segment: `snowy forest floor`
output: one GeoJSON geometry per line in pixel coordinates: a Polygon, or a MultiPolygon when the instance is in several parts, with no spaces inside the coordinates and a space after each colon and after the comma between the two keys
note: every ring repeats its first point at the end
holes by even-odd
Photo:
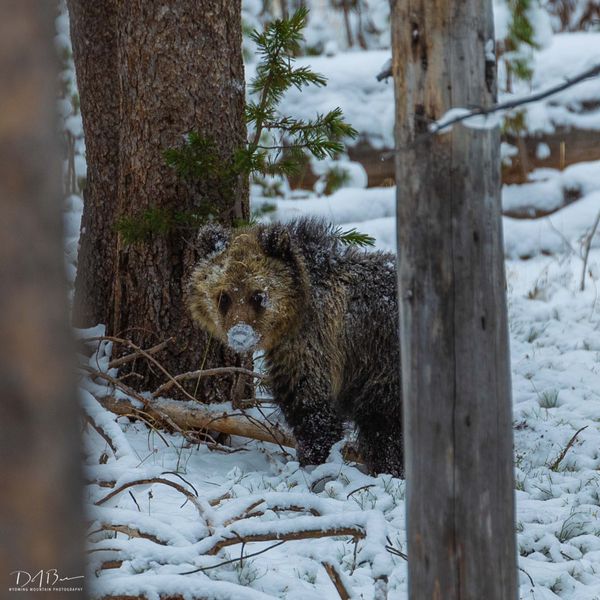
{"type": "MultiPolygon", "coordinates": [[[[370,477],[343,460],[337,447],[327,463],[311,470],[300,468],[293,455],[276,445],[233,438],[233,452],[211,449],[206,444],[190,445],[180,436],[163,433],[106,412],[93,398],[109,391],[83,376],[82,393],[85,409],[113,440],[116,453],[92,427],[86,429],[86,459],[89,484],[86,495],[90,519],[90,579],[95,596],[143,594],[154,600],[165,594],[209,598],[314,600],[340,598],[324,564],[332,565],[352,598],[379,599],[385,575],[390,600],[406,598],[406,561],[395,551],[406,552],[404,495],[406,482],[386,476],[370,477]],[[94,504],[127,482],[159,478],[180,486],[181,490],[163,482],[130,486],[100,505],[94,504]],[[96,482],[113,482],[112,490],[96,482]]],[[[530,600],[600,598],[600,401],[600,249],[591,252],[585,292],[579,292],[582,264],[577,244],[600,206],[595,192],[547,219],[516,223],[522,243],[527,243],[531,260],[507,259],[507,271],[512,360],[520,598],[530,600]],[[553,256],[542,255],[550,238],[563,245],[553,256]]],[[[354,225],[369,233],[393,238],[393,218],[385,215],[374,221],[367,208],[354,225]]],[[[376,206],[364,199],[365,194],[393,196],[393,190],[345,190],[338,201],[319,199],[321,205],[350,210],[353,196],[363,194],[363,208],[376,206]]],[[[90,364],[105,369],[112,346],[104,341],[90,364]]],[[[329,210],[330,219],[343,222],[355,217],[329,210]]],[[[510,248],[511,220],[505,219],[505,234],[510,248]]]]}

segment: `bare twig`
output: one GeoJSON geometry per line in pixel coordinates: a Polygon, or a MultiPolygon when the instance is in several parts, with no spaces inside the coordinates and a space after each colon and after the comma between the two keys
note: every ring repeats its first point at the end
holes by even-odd
{"type": "Polygon", "coordinates": [[[587,268],[588,261],[591,248],[592,242],[597,230],[600,223],[600,210],[597,215],[591,230],[590,231],[585,240],[583,248],[584,252],[583,259],[583,265],[581,281],[580,286],[580,291],[584,291],[585,287],[585,279],[587,268]]]}
{"type": "MultiPolygon", "coordinates": [[[[523,105],[539,101],[565,90],[587,79],[600,75],[600,63],[590,68],[574,77],[567,79],[562,83],[534,94],[528,96],[499,103],[489,107],[478,107],[436,125],[434,121],[429,132],[417,136],[414,142],[422,141],[458,123],[466,120],[475,116],[486,116],[500,111],[513,109],[523,105]]],[[[397,153],[402,151],[402,149],[396,149],[382,155],[382,159],[388,159],[393,157],[397,153]]]]}
{"type": "Polygon", "coordinates": [[[555,471],[557,470],[560,464],[565,457],[568,451],[573,445],[577,438],[580,433],[589,427],[586,425],[578,430],[571,438],[565,447],[561,452],[557,458],[550,467],[550,470],[555,471]]]}
{"type": "Polygon", "coordinates": [[[94,341],[109,341],[127,346],[133,350],[138,354],[144,357],[157,367],[185,396],[192,400],[196,399],[184,389],[165,368],[162,364],[146,351],[141,348],[129,340],[122,338],[111,336],[97,336],[95,337],[87,338],[83,341],[89,342],[94,341]]]}
{"type": "Polygon", "coordinates": [[[347,494],[347,499],[348,499],[354,494],[360,491],[369,489],[376,486],[374,485],[376,484],[369,484],[362,486],[352,491],[347,494]]]}
{"type": "Polygon", "coordinates": [[[257,379],[262,379],[266,376],[241,367],[218,367],[216,368],[192,371],[177,375],[173,377],[167,382],[161,385],[152,395],[152,397],[157,397],[161,395],[179,382],[202,377],[215,376],[229,374],[242,374],[257,379]]]}
{"type": "MultiPolygon", "coordinates": [[[[108,366],[109,369],[116,368],[133,361],[143,355],[139,352],[135,351],[131,353],[131,354],[117,358],[111,361],[108,366]]],[[[156,354],[166,347],[174,338],[170,338],[144,351],[148,355],[156,354]]]]}
{"type": "Polygon", "coordinates": [[[262,550],[249,554],[241,556],[238,558],[231,559],[217,564],[202,568],[196,569],[191,571],[180,573],[180,575],[185,575],[192,574],[209,570],[237,562],[260,555],[268,551],[285,543],[288,540],[282,540],[262,550]]]}
{"type": "Polygon", "coordinates": [[[451,126],[474,116],[485,116],[503,110],[509,110],[527,104],[539,101],[565,90],[587,79],[600,75],[600,63],[572,78],[566,80],[560,84],[534,94],[528,96],[507,101],[496,104],[488,108],[480,107],[474,109],[468,113],[457,116],[444,122],[432,131],[436,133],[451,126]]]}
{"type": "Polygon", "coordinates": [[[128,488],[139,485],[156,484],[161,484],[169,486],[175,489],[185,496],[196,508],[201,516],[204,516],[204,508],[196,496],[181,485],[166,479],[160,478],[146,478],[132,481],[124,484],[113,490],[108,494],[94,503],[99,506],[105,503],[112,498],[128,488]]]}
{"type": "Polygon", "coordinates": [[[326,561],[322,561],[322,565],[327,573],[334,586],[336,589],[341,600],[350,600],[351,596],[346,588],[338,571],[336,566],[332,563],[326,561]]]}
{"type": "Polygon", "coordinates": [[[394,547],[390,538],[386,536],[386,539],[388,543],[389,544],[385,546],[385,548],[389,553],[399,557],[405,560],[406,561],[408,561],[408,556],[400,550],[399,549],[394,547]]]}
{"type": "Polygon", "coordinates": [[[533,587],[535,587],[535,584],[532,577],[531,576],[526,570],[520,567],[517,568],[524,573],[528,577],[530,582],[533,587]]]}

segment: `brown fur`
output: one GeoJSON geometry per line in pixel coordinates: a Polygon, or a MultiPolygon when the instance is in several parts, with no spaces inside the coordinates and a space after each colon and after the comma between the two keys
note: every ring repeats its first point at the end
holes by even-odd
{"type": "Polygon", "coordinates": [[[299,460],[303,464],[316,464],[325,460],[333,443],[342,437],[344,418],[351,418],[358,425],[360,451],[371,470],[401,475],[403,469],[395,262],[391,255],[364,252],[342,247],[330,227],[318,221],[302,220],[290,225],[255,226],[236,234],[211,225],[200,231],[199,242],[201,252],[207,256],[199,263],[191,282],[190,308],[195,321],[225,344],[231,343],[230,333],[242,324],[256,333],[256,338],[246,350],[262,349],[275,400],[281,408],[297,439],[299,460]]]}

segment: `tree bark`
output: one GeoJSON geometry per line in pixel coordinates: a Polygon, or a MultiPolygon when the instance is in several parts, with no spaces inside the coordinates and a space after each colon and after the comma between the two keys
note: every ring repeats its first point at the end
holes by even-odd
{"type": "MultiPolygon", "coordinates": [[[[150,210],[188,214],[209,203],[218,208],[218,219],[226,226],[249,216],[247,181],[241,176],[233,188],[208,181],[184,182],[166,164],[163,151],[181,143],[183,136],[192,130],[215,141],[220,159],[226,162],[246,141],[244,111],[244,77],[241,42],[241,9],[240,0],[179,0],[175,3],[134,0],[96,9],[81,0],[71,0],[75,16],[73,27],[83,28],[73,36],[84,40],[74,48],[78,76],[84,85],[80,89],[83,116],[87,114],[86,147],[94,149],[109,139],[115,155],[88,152],[89,186],[96,189],[86,197],[86,204],[94,203],[83,226],[99,227],[89,240],[81,240],[93,251],[103,243],[107,252],[96,252],[87,263],[85,251],[79,264],[82,301],[89,296],[84,290],[99,280],[102,297],[89,303],[90,313],[84,313],[86,325],[105,322],[108,334],[128,337],[143,348],[169,337],[176,338],[157,358],[172,374],[206,367],[240,364],[240,359],[194,328],[185,304],[185,290],[197,257],[194,247],[195,232],[191,228],[152,234],[149,240],[128,244],[120,233],[115,235],[115,223],[124,219],[138,221],[150,210]],[[86,77],[85,54],[80,46],[91,41],[116,47],[117,91],[109,98],[86,77]],[[103,103],[112,110],[115,96],[118,100],[118,119],[107,118],[94,130],[91,124],[103,103]],[[101,35],[100,30],[114,22],[100,17],[102,9],[114,16],[115,31],[101,35]],[[99,172],[112,178],[110,183],[92,176],[99,172]]],[[[245,395],[233,377],[225,377],[192,383],[190,389],[200,398],[220,401],[245,395]]],[[[143,378],[129,381],[140,389],[155,389],[161,376],[140,360],[133,367],[143,378]]],[[[108,62],[116,56],[110,47],[96,53],[108,62]]]]}
{"type": "MultiPolygon", "coordinates": [[[[208,202],[219,207],[221,223],[232,225],[235,218],[247,217],[248,205],[245,185],[241,182],[232,199],[229,190],[213,188],[203,182],[184,182],[166,165],[163,153],[168,148],[179,144],[183,135],[193,130],[216,141],[222,159],[227,160],[246,140],[244,121],[244,74],[241,50],[241,8],[239,0],[181,0],[175,3],[135,1],[120,4],[119,30],[121,117],[119,179],[119,216],[138,218],[147,209],[191,211],[208,202]],[[236,214],[235,205],[241,198],[243,206],[236,214]]],[[[175,336],[176,342],[162,355],[161,362],[172,373],[240,362],[237,358],[194,328],[185,303],[185,290],[197,257],[193,244],[194,232],[171,231],[165,235],[156,234],[148,241],[128,245],[119,234],[117,246],[118,261],[114,308],[114,329],[116,334],[128,336],[142,348],[156,342],[157,336],[175,336]]],[[[234,378],[224,377],[219,381],[201,380],[192,390],[201,397],[220,401],[232,398],[234,378]]],[[[159,379],[153,372],[138,365],[138,371],[145,377],[144,384],[154,388],[159,379]]]]}
{"type": "MultiPolygon", "coordinates": [[[[18,584],[16,570],[26,571],[34,578],[29,587],[52,587],[56,577],[78,577],[84,575],[84,544],[78,408],[74,371],[74,350],[68,325],[66,284],[61,226],[60,147],[57,139],[56,98],[57,68],[53,43],[55,6],[33,0],[12,0],[3,4],[4,15],[0,22],[0,178],[0,316],[0,379],[2,383],[0,453],[2,488],[0,495],[0,585],[5,596],[8,587],[19,587],[27,582],[27,575],[21,574],[18,584]]],[[[77,587],[83,586],[83,578],[59,584],[77,587]]],[[[73,599],[85,597],[83,593],[73,592],[66,595],[73,599]]]]}
{"type": "Polygon", "coordinates": [[[113,288],[116,256],[116,227],[119,150],[119,94],[117,32],[117,0],[104,0],[100,2],[85,0],[68,0],[72,47],[77,70],[77,78],[86,147],[87,180],[84,192],[84,204],[73,313],[73,321],[76,326],[89,327],[103,322],[112,329],[113,288]]]}
{"type": "Polygon", "coordinates": [[[495,62],[487,60],[486,44],[494,39],[491,0],[399,0],[393,3],[392,29],[396,107],[397,182],[400,320],[405,423],[407,487],[407,519],[410,598],[507,600],[517,598],[510,376],[500,206],[499,130],[471,130],[458,125],[450,133],[428,136],[428,125],[453,107],[490,106],[496,97],[495,62]]]}

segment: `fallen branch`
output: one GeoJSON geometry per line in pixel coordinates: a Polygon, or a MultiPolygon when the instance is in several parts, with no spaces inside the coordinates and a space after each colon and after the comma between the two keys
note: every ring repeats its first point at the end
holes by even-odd
{"type": "Polygon", "coordinates": [[[114,455],[116,456],[118,451],[116,443],[114,442],[105,430],[101,426],[96,424],[90,416],[86,416],[85,419],[88,424],[102,437],[111,449],[114,455]]]}
{"type": "Polygon", "coordinates": [[[245,509],[241,514],[231,517],[222,524],[227,526],[237,521],[248,518],[260,516],[263,516],[267,510],[277,513],[288,512],[307,513],[313,516],[321,516],[319,512],[313,508],[298,505],[276,506],[269,506],[268,509],[262,510],[255,510],[265,501],[261,500],[258,500],[245,509]]]}
{"type": "MultiPolygon", "coordinates": [[[[149,399],[143,396],[125,384],[104,372],[96,370],[85,365],[80,365],[81,369],[87,372],[94,377],[98,377],[110,383],[117,389],[119,389],[128,396],[139,402],[145,407],[150,403],[149,399]]],[[[171,418],[168,414],[161,412],[160,408],[156,408],[153,412],[157,421],[167,423],[171,429],[180,433],[183,437],[187,439],[185,431],[175,422],[171,418]]],[[[116,402],[120,402],[125,406],[130,407],[130,412],[134,413],[151,414],[147,411],[141,411],[133,406],[130,399],[121,401],[116,399],[116,402]]],[[[108,410],[120,416],[132,416],[121,412],[116,411],[105,405],[101,399],[95,399],[108,410]]]]}
{"type": "Polygon", "coordinates": [[[341,600],[350,600],[351,596],[344,584],[341,575],[333,564],[326,561],[324,561],[321,563],[324,568],[336,589],[341,600]]]}
{"type": "Polygon", "coordinates": [[[301,530],[285,533],[269,532],[253,534],[242,536],[236,534],[232,531],[232,536],[220,540],[205,554],[212,555],[216,554],[223,548],[240,543],[246,544],[252,542],[275,541],[275,540],[292,541],[306,539],[314,539],[326,537],[349,536],[355,539],[361,539],[365,537],[365,532],[361,527],[357,526],[333,527],[323,528],[319,523],[313,528],[308,528],[301,530]]]}
{"type": "Polygon", "coordinates": [[[550,467],[550,470],[555,471],[557,470],[560,464],[565,457],[568,451],[573,445],[577,438],[580,433],[589,427],[586,425],[578,430],[571,438],[565,447],[561,452],[557,458],[550,467]]]}
{"type": "Polygon", "coordinates": [[[128,488],[139,485],[156,484],[161,484],[169,486],[175,489],[186,497],[196,508],[201,516],[205,517],[205,507],[202,505],[197,496],[186,489],[181,485],[166,479],[160,478],[149,478],[136,480],[126,483],[115,489],[99,500],[95,502],[96,507],[105,503],[112,498],[128,488]]]}
{"type": "Polygon", "coordinates": [[[140,414],[158,421],[164,421],[166,416],[170,425],[178,431],[195,429],[216,431],[221,433],[240,436],[266,442],[277,443],[285,447],[291,448],[295,447],[295,439],[290,433],[277,426],[268,427],[251,422],[243,413],[217,415],[209,406],[197,402],[173,401],[144,398],[144,409],[137,409],[131,401],[118,399],[109,396],[98,400],[105,408],[118,415],[132,415],[140,414]]]}
{"type": "MultiPolygon", "coordinates": [[[[117,569],[121,567],[123,563],[123,561],[121,560],[115,559],[113,560],[103,561],[99,568],[101,570],[117,569]]],[[[119,598],[117,597],[112,597],[115,598],[119,598]]],[[[121,598],[123,597],[118,597],[121,598]]]]}
{"type": "Polygon", "coordinates": [[[141,538],[149,540],[157,544],[163,545],[167,545],[168,541],[163,541],[154,535],[149,533],[144,532],[136,528],[133,528],[126,525],[114,524],[109,524],[103,523],[100,528],[89,533],[90,536],[103,531],[111,531],[124,534],[131,538],[141,538]]]}

